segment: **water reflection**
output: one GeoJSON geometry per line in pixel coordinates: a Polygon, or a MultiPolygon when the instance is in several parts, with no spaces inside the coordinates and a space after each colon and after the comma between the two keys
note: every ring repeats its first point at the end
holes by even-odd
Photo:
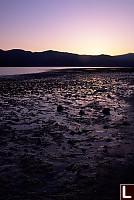
{"type": "MultiPolygon", "coordinates": [[[[0,76],[11,75],[25,74],[34,73],[38,73],[45,72],[53,70],[62,69],[81,69],[81,68],[89,70],[94,70],[98,68],[98,67],[6,67],[0,67],[0,76]]],[[[110,69],[115,69],[120,67],[113,67],[110,69]]],[[[108,68],[106,67],[100,67],[99,66],[100,70],[102,68],[108,68]]]]}

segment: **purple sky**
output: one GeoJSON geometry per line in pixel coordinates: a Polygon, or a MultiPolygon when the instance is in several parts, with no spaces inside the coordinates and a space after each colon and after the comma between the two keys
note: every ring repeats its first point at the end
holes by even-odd
{"type": "Polygon", "coordinates": [[[0,48],[5,50],[15,48],[17,48],[34,51],[41,51],[50,49],[62,51],[65,51],[82,54],[109,54],[113,55],[122,54],[130,52],[134,52],[134,0],[0,0],[0,48]]]}

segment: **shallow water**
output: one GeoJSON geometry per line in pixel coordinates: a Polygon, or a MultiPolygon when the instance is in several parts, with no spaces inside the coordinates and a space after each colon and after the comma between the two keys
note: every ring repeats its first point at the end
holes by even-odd
{"type": "MultiPolygon", "coordinates": [[[[98,68],[96,67],[0,67],[0,76],[11,75],[27,74],[38,73],[45,72],[53,70],[62,69],[68,69],[66,68],[73,69],[77,69],[86,68],[91,70],[96,69],[98,68]]],[[[102,68],[108,68],[106,67],[99,67],[102,68]]],[[[113,66],[113,69],[116,69],[116,67],[114,68],[113,66]]]]}

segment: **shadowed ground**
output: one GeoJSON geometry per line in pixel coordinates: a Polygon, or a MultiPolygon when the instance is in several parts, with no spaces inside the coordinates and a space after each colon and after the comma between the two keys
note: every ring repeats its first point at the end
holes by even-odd
{"type": "Polygon", "coordinates": [[[11,76],[0,78],[0,109],[1,111],[0,120],[0,193],[1,199],[19,199],[66,200],[70,199],[75,200],[98,200],[103,199],[108,200],[115,199],[119,199],[120,183],[134,183],[134,172],[133,168],[134,162],[134,134],[133,136],[134,125],[133,121],[134,113],[133,101],[134,97],[134,74],[133,70],[86,70],[64,70],[39,74],[16,76],[11,76]],[[63,109],[60,113],[57,110],[58,105],[62,105],[63,109]],[[103,108],[109,108],[111,113],[105,113],[103,108]]]}

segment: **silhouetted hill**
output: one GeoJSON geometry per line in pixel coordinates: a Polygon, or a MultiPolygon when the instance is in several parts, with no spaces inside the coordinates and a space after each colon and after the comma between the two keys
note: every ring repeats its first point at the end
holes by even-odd
{"type": "Polygon", "coordinates": [[[134,67],[134,53],[130,53],[128,54],[115,56],[105,55],[82,55],[74,54],[66,52],[62,52],[54,51],[50,50],[41,52],[35,52],[27,51],[19,49],[14,49],[6,51],[4,51],[0,49],[0,66],[91,66],[118,67],[118,66],[123,67],[134,67]]]}
{"type": "Polygon", "coordinates": [[[134,53],[130,53],[126,54],[117,56],[119,59],[126,60],[134,60],[134,53]]]}

